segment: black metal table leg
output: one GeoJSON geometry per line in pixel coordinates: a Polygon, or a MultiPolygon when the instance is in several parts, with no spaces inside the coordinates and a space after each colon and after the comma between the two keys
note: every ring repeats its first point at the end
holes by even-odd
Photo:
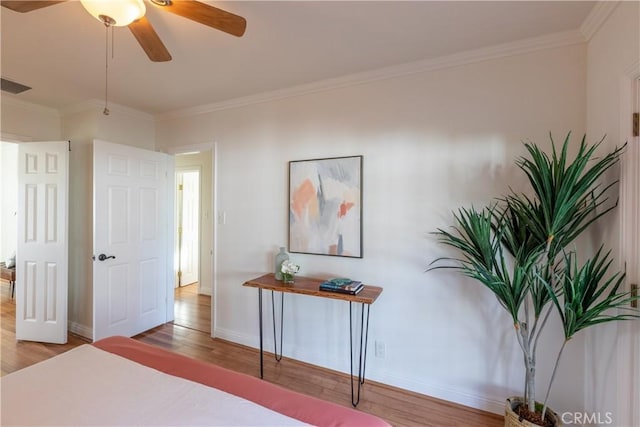
{"type": "Polygon", "coordinates": [[[282,353],[283,349],[282,345],[283,339],[283,314],[284,298],[284,294],[280,293],[281,298],[280,307],[280,341],[279,345],[280,351],[278,354],[278,341],[276,335],[276,323],[275,306],[275,302],[274,291],[271,291],[272,301],[272,315],[273,325],[274,347],[274,351],[275,359],[278,363],[282,358],[282,353]]]}
{"type": "Polygon", "coordinates": [[[367,303],[366,318],[366,323],[365,320],[365,304],[361,303],[361,313],[359,341],[358,361],[357,394],[355,393],[354,386],[354,364],[353,357],[354,349],[353,338],[354,328],[352,303],[350,300],[349,305],[350,329],[350,369],[352,405],[356,407],[360,400],[360,394],[361,388],[365,381],[366,357],[367,351],[370,305],[367,303]]]}
{"type": "MultiPolygon", "coordinates": [[[[272,301],[272,317],[273,323],[274,345],[274,352],[275,358],[278,362],[282,359],[283,341],[283,318],[284,294],[281,292],[280,317],[280,335],[279,346],[276,334],[276,325],[275,302],[274,291],[271,291],[272,301]]],[[[263,318],[262,295],[262,288],[258,288],[259,318],[260,364],[260,378],[264,378],[264,370],[263,327],[263,318]]]]}

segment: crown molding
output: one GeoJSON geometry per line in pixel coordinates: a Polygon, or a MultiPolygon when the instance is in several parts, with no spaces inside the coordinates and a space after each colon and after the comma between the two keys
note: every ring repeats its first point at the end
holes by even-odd
{"type": "Polygon", "coordinates": [[[601,1],[597,2],[583,22],[580,27],[580,31],[588,42],[597,32],[613,11],[620,3],[618,0],[612,1],[601,1]]]}
{"type": "Polygon", "coordinates": [[[20,108],[34,112],[48,115],[52,116],[56,118],[60,118],[60,112],[56,109],[25,101],[16,97],[13,95],[5,94],[0,95],[0,101],[3,106],[12,106],[20,108]]]}
{"type": "Polygon", "coordinates": [[[28,136],[21,135],[2,132],[0,130],[0,143],[4,142],[6,143],[10,143],[29,142],[33,141],[33,138],[28,136]]]}
{"type": "Polygon", "coordinates": [[[193,116],[288,98],[352,86],[419,73],[427,72],[485,61],[543,50],[583,43],[587,42],[582,33],[577,30],[558,33],[506,43],[431,59],[397,65],[320,81],[279,90],[267,92],[169,112],[155,115],[158,121],[168,120],[193,116]]]}
{"type": "Polygon", "coordinates": [[[640,59],[634,62],[630,65],[624,70],[624,75],[628,77],[630,79],[636,79],[640,78],[640,59]]]}
{"type": "MultiPolygon", "coordinates": [[[[101,114],[105,107],[104,100],[90,99],[67,107],[61,110],[62,117],[69,116],[75,114],[92,111],[93,112],[97,111],[101,114]]],[[[118,114],[128,116],[138,120],[155,121],[154,116],[145,112],[121,105],[117,104],[109,103],[108,108],[111,114],[118,114]]]]}
{"type": "Polygon", "coordinates": [[[211,142],[196,144],[166,147],[166,152],[169,154],[199,153],[209,151],[215,149],[215,143],[211,142]]]}

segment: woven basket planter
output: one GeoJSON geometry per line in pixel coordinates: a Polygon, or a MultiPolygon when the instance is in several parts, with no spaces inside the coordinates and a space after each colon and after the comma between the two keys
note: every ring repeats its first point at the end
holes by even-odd
{"type": "MultiPolygon", "coordinates": [[[[505,409],[505,427],[540,427],[539,425],[520,418],[513,409],[525,403],[523,397],[511,397],[506,400],[505,409]]],[[[555,412],[548,408],[547,409],[547,417],[551,417],[555,422],[555,427],[562,427],[561,418],[555,412]]]]}

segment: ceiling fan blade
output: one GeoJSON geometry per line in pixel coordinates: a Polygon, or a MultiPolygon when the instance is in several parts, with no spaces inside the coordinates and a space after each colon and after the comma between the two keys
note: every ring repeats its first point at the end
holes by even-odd
{"type": "Polygon", "coordinates": [[[66,0],[49,1],[43,0],[45,1],[20,1],[4,1],[4,0],[0,2],[2,6],[14,11],[22,13],[28,12],[42,8],[65,2],[66,0]]]}
{"type": "Polygon", "coordinates": [[[246,20],[242,17],[223,10],[195,0],[173,0],[164,5],[157,5],[161,8],[170,12],[202,24],[222,31],[239,37],[244,34],[246,27],[246,20]]]}
{"type": "Polygon", "coordinates": [[[143,15],[143,17],[127,26],[129,28],[151,61],[158,62],[163,62],[170,61],[172,58],[165,46],[148,20],[143,15]]]}

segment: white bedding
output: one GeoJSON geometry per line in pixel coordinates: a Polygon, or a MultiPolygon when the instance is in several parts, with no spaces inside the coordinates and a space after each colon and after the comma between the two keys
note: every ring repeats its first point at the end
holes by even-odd
{"type": "Polygon", "coordinates": [[[87,426],[92,425],[121,426],[125,425],[156,426],[182,425],[195,426],[300,426],[306,424],[263,407],[249,401],[204,385],[166,374],[88,345],[83,345],[58,356],[0,378],[1,407],[0,420],[1,426],[24,425],[87,426]]]}

